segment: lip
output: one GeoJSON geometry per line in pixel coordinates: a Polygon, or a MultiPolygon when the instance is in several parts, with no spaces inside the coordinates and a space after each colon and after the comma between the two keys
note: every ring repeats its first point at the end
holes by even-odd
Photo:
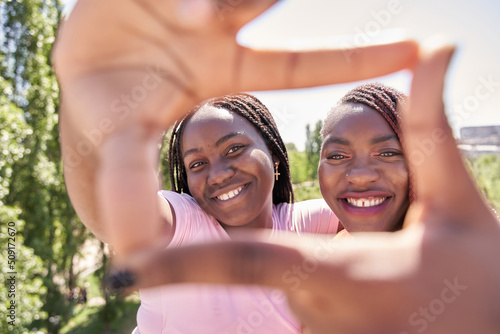
{"type": "Polygon", "coordinates": [[[387,192],[379,191],[365,191],[361,192],[348,192],[342,193],[339,197],[339,199],[354,198],[358,198],[379,197],[392,197],[392,194],[387,192]]]}
{"type": "Polygon", "coordinates": [[[233,185],[227,186],[214,192],[210,197],[211,200],[220,205],[224,205],[227,203],[231,203],[240,198],[245,194],[248,187],[249,183],[243,183],[245,184],[233,185]],[[241,187],[243,187],[242,188],[239,193],[235,196],[226,200],[221,200],[217,197],[235,190],[239,188],[241,187]]]}
{"type": "Polygon", "coordinates": [[[338,199],[340,201],[341,205],[346,212],[351,215],[361,217],[367,217],[374,216],[381,213],[387,206],[391,201],[393,197],[392,194],[386,192],[380,191],[367,191],[363,192],[346,192],[339,196],[338,199]],[[364,198],[372,198],[374,197],[379,198],[385,196],[386,200],[378,205],[367,207],[357,207],[348,203],[346,198],[353,198],[357,199],[364,198]]]}

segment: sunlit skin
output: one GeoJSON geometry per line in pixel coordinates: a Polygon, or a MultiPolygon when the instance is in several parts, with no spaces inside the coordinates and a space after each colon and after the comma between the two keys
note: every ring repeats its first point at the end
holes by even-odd
{"type": "Polygon", "coordinates": [[[379,112],[363,104],[353,103],[348,103],[338,107],[324,137],[318,172],[321,191],[324,198],[330,207],[339,218],[346,230],[350,232],[365,231],[393,231],[400,228],[409,205],[408,190],[408,171],[401,144],[391,127],[379,112]]]}
{"type": "Polygon", "coordinates": [[[182,152],[187,175],[189,190],[200,206],[209,214],[215,217],[227,231],[235,227],[272,228],[272,191],[274,184],[274,168],[273,157],[263,138],[255,127],[244,118],[228,110],[212,107],[203,107],[187,122],[182,139],[182,152]]]}

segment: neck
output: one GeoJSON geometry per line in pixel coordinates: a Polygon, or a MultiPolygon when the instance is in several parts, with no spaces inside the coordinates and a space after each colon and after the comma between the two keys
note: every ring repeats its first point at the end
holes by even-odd
{"type": "Polygon", "coordinates": [[[231,238],[233,233],[239,233],[246,230],[268,229],[272,229],[274,225],[272,217],[273,204],[271,203],[269,207],[264,209],[256,218],[244,225],[237,226],[227,225],[219,221],[221,225],[231,238]]]}

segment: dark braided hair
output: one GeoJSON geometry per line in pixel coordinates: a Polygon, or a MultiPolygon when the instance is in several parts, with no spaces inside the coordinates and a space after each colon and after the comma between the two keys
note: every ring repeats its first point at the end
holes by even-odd
{"type": "MultiPolygon", "coordinates": [[[[389,124],[397,136],[400,142],[402,143],[401,121],[401,115],[398,110],[398,106],[405,104],[407,100],[407,96],[395,89],[379,83],[371,83],[356,87],[350,91],[343,97],[339,103],[339,105],[350,103],[360,103],[370,107],[379,112],[389,124]]],[[[323,128],[321,132],[322,137],[324,137],[328,131],[328,129],[331,125],[335,108],[334,107],[325,120],[323,128]]],[[[410,202],[414,200],[414,189],[412,179],[410,173],[409,184],[409,196],[410,202]]]]}
{"type": "Polygon", "coordinates": [[[221,108],[233,112],[249,121],[258,131],[262,136],[273,154],[277,156],[280,162],[278,167],[279,177],[274,186],[273,191],[273,204],[294,202],[294,195],[291,180],[287,150],[272,116],[269,111],[262,102],[252,95],[243,93],[231,94],[205,101],[198,105],[183,118],[175,123],[173,129],[169,145],[169,171],[172,188],[172,190],[178,193],[182,193],[191,194],[188,187],[186,170],[183,162],[181,145],[183,132],[188,121],[196,112],[205,107],[210,107],[221,108]]]}

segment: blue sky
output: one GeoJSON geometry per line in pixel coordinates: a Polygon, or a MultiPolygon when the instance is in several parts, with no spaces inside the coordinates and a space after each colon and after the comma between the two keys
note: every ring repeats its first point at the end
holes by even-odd
{"type": "MultiPolygon", "coordinates": [[[[496,0],[405,0],[353,0],[349,1],[321,0],[286,0],[276,6],[281,10],[273,9],[241,32],[239,38],[242,43],[265,48],[291,45],[298,47],[340,43],[351,45],[360,45],[367,42],[377,43],[402,34],[423,41],[435,35],[442,35],[458,44],[458,48],[448,76],[445,97],[449,119],[457,134],[461,126],[500,125],[500,36],[500,1],[496,0]]],[[[361,83],[354,83],[291,91],[258,92],[254,93],[269,107],[275,117],[285,142],[294,142],[299,149],[304,149],[306,124],[313,124],[324,117],[330,108],[350,89],[361,83]]],[[[401,72],[392,75],[374,79],[407,92],[411,78],[409,73],[401,72]]],[[[62,0],[70,4],[75,0],[62,0]]]]}

